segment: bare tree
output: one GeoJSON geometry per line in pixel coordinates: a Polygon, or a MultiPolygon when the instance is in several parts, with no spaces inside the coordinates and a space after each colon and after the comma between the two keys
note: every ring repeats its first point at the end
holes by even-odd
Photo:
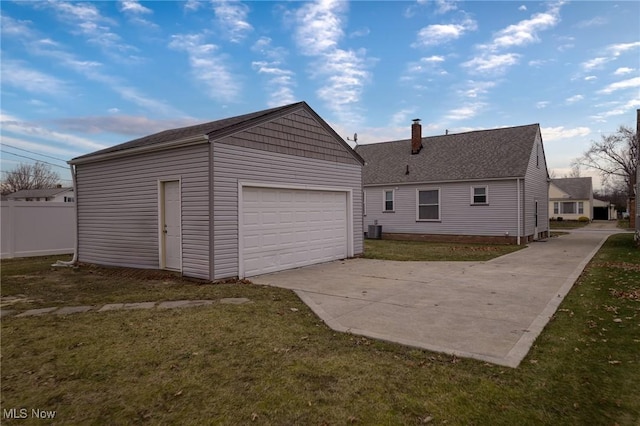
{"type": "Polygon", "coordinates": [[[636,172],[638,165],[638,148],[637,141],[638,135],[631,128],[624,126],[620,126],[616,133],[609,135],[602,135],[600,141],[592,141],[591,147],[585,152],[583,156],[574,161],[574,165],[582,166],[599,171],[605,183],[613,181],[623,181],[627,198],[633,196],[636,179],[636,172]]]}
{"type": "Polygon", "coordinates": [[[52,171],[50,166],[41,162],[37,162],[33,164],[20,163],[16,168],[8,172],[2,182],[2,195],[26,189],[36,189],[55,188],[60,179],[58,173],[52,171]]]}

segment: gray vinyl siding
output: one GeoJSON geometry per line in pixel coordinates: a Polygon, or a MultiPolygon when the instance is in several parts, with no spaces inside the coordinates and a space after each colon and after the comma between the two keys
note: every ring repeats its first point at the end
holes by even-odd
{"type": "MultiPolygon", "coordinates": [[[[213,173],[213,257],[214,271],[212,279],[219,279],[238,276],[238,179],[263,183],[323,186],[350,189],[353,195],[353,230],[354,254],[360,254],[363,250],[362,202],[362,184],[361,165],[322,160],[232,145],[233,144],[216,142],[212,143],[213,173]]],[[[244,138],[244,135],[234,135],[235,140],[244,138]]]]}
{"type": "Polygon", "coordinates": [[[181,182],[182,218],[182,271],[185,276],[209,279],[209,144],[198,145],[153,153],[144,154],[93,163],[77,165],[77,190],[79,257],[81,262],[130,267],[159,269],[158,226],[158,180],[179,178],[181,182]]]}
{"type": "Polygon", "coordinates": [[[348,164],[359,165],[359,162],[350,150],[338,143],[332,135],[306,111],[303,109],[228,137],[219,140],[218,142],[248,148],[258,149],[270,152],[293,155],[302,157],[348,164]]]}
{"type": "Polygon", "coordinates": [[[538,200],[538,232],[543,232],[548,230],[549,220],[549,190],[548,175],[542,142],[539,132],[538,134],[531,153],[524,184],[525,205],[524,216],[524,236],[529,236],[534,234],[535,222],[535,200],[538,200]],[[539,154],[539,163],[536,159],[539,154]]]}
{"type": "Polygon", "coordinates": [[[517,190],[516,179],[511,180],[401,185],[395,186],[372,186],[366,188],[366,214],[364,218],[365,230],[376,221],[382,228],[383,233],[403,233],[492,236],[504,236],[506,231],[511,236],[517,236],[517,190]],[[436,222],[416,221],[417,189],[427,189],[440,189],[440,221],[436,222]],[[488,205],[471,205],[471,190],[472,186],[488,186],[488,205]],[[384,190],[394,190],[394,212],[383,212],[383,202],[384,190]]]}

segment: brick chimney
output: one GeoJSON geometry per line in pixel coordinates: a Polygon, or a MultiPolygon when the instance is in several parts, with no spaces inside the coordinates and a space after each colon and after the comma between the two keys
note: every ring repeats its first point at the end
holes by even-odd
{"type": "Polygon", "coordinates": [[[420,119],[414,119],[411,129],[411,135],[412,133],[411,142],[411,146],[412,152],[411,150],[412,155],[414,154],[418,154],[422,148],[422,130],[420,122],[420,119]]]}

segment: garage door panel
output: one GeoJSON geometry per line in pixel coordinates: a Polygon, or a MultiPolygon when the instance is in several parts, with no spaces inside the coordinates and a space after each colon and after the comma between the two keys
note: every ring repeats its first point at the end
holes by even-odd
{"type": "Polygon", "coordinates": [[[245,276],[261,274],[344,258],[347,254],[347,197],[345,192],[337,192],[243,187],[242,211],[243,219],[242,233],[243,245],[241,261],[243,262],[245,276]]]}

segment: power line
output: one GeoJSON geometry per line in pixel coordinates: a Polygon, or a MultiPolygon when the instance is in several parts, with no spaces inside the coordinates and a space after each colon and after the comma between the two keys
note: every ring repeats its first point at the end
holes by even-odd
{"type": "Polygon", "coordinates": [[[1,151],[7,154],[13,155],[19,157],[24,158],[43,163],[53,166],[61,168],[66,170],[70,169],[67,167],[55,164],[45,161],[30,157],[18,154],[17,154],[3,150],[0,149],[0,151],[1,151]]]}
{"type": "Polygon", "coordinates": [[[4,143],[2,143],[2,145],[15,149],[33,154],[64,162],[66,163],[67,160],[62,159],[55,157],[43,154],[38,153],[33,151],[31,151],[4,143]]]}

